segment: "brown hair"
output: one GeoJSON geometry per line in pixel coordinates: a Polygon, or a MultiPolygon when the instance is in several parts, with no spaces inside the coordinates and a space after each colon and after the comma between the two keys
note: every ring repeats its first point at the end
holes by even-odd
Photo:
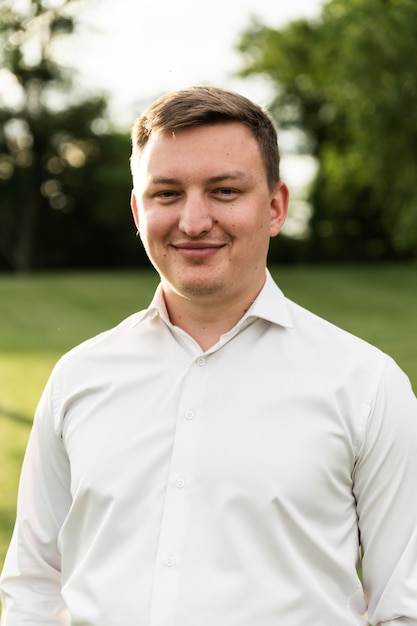
{"type": "Polygon", "coordinates": [[[271,118],[266,110],[240,94],[215,87],[205,86],[194,86],[164,95],[148,106],[140,117],[136,120],[132,130],[132,152],[131,163],[132,173],[139,160],[141,152],[153,132],[166,130],[173,131],[198,126],[232,122],[239,122],[244,124],[250,129],[258,143],[265,167],[268,184],[272,189],[279,180],[279,164],[280,160],[277,137],[277,133],[271,118]]]}

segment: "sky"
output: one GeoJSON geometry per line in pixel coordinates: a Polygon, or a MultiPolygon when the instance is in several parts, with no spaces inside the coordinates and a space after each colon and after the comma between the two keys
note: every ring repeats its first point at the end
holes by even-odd
{"type": "Polygon", "coordinates": [[[87,0],[78,16],[80,20],[77,44],[71,48],[71,63],[77,68],[79,85],[84,89],[102,89],[109,94],[109,104],[114,123],[123,126],[130,123],[144,106],[165,92],[199,83],[206,83],[236,90],[261,104],[267,104],[269,90],[264,81],[257,79],[243,81],[233,76],[242,65],[242,59],[233,48],[240,34],[249,24],[250,17],[255,15],[270,27],[280,27],[287,22],[300,17],[312,18],[319,14],[324,0],[206,0],[202,2],[195,0],[87,0]]]}

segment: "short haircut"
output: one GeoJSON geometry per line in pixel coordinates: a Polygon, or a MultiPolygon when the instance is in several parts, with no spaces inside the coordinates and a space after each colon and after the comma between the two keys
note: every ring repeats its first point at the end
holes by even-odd
{"type": "Polygon", "coordinates": [[[164,95],[148,106],[135,122],[132,131],[132,152],[131,163],[132,175],[139,162],[141,152],[152,134],[161,131],[175,132],[177,130],[200,126],[205,126],[233,122],[240,122],[249,128],[258,143],[265,168],[268,185],[272,189],[280,179],[279,168],[280,159],[277,134],[273,121],[265,108],[254,103],[247,98],[237,93],[215,87],[202,85],[183,89],[164,95]]]}

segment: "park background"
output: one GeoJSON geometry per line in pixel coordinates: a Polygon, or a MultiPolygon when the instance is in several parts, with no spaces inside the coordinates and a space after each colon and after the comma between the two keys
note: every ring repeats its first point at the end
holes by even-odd
{"type": "Polygon", "coordinates": [[[290,213],[286,228],[272,243],[269,261],[273,274],[287,295],[313,311],[391,353],[417,387],[417,3],[413,0],[295,0],[291,3],[245,0],[230,7],[217,0],[204,5],[181,0],[0,0],[0,494],[0,566],[8,543],[14,519],[17,482],[34,409],[52,366],[63,352],[148,304],[157,281],[138,242],[130,212],[129,129],[136,114],[165,91],[203,82],[233,89],[269,107],[278,126],[282,156],[282,175],[291,188],[290,213]]]}

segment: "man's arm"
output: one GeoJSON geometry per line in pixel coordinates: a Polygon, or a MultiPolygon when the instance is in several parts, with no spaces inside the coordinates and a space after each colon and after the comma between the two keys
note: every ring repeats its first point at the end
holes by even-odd
{"type": "Polygon", "coordinates": [[[368,612],[371,623],[379,623],[383,626],[417,626],[417,400],[405,375],[392,360],[388,359],[386,368],[367,418],[362,446],[354,473],[354,491],[357,502],[360,536],[363,553],[362,566],[363,584],[368,600],[368,612]]]}
{"type": "Polygon", "coordinates": [[[70,622],[69,615],[61,594],[61,561],[58,546],[58,534],[71,503],[69,484],[69,464],[64,448],[52,397],[57,397],[50,380],[39,403],[24,460],[19,488],[16,524],[1,578],[1,589],[3,608],[1,626],[15,626],[37,624],[45,626],[68,626],[70,622]]]}

